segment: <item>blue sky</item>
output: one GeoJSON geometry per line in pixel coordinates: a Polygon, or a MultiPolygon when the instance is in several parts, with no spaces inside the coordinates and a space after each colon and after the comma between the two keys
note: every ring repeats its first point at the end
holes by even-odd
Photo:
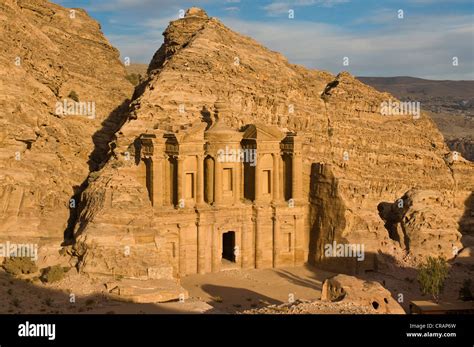
{"type": "Polygon", "coordinates": [[[267,0],[213,0],[191,1],[161,0],[56,0],[52,2],[71,8],[83,8],[101,23],[103,31],[111,43],[121,51],[122,57],[129,57],[133,63],[148,63],[163,41],[162,33],[170,21],[177,19],[180,10],[195,6],[205,9],[210,16],[217,17],[231,29],[252,37],[271,49],[282,53],[293,63],[334,73],[345,70],[359,76],[411,76],[434,79],[474,79],[474,0],[267,0]],[[349,66],[343,66],[344,57],[349,57],[349,66]],[[294,10],[294,18],[289,18],[289,10],[294,10]],[[399,10],[403,10],[403,18],[399,18],[399,10]],[[454,56],[459,63],[453,67],[454,56]]]}

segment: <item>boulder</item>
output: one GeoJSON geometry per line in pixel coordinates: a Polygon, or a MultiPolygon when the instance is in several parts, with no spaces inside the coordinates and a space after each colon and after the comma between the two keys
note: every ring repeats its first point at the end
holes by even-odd
{"type": "Polygon", "coordinates": [[[145,280],[123,279],[124,280],[108,283],[105,285],[112,298],[122,301],[128,301],[138,303],[152,303],[165,302],[175,300],[183,301],[189,298],[189,293],[174,280],[145,280]]]}
{"type": "Polygon", "coordinates": [[[391,293],[379,283],[374,281],[367,281],[351,276],[341,274],[325,280],[323,283],[321,298],[322,301],[329,301],[333,302],[344,301],[373,308],[378,312],[382,313],[397,314],[404,314],[405,312],[398,302],[392,298],[391,293]]]}

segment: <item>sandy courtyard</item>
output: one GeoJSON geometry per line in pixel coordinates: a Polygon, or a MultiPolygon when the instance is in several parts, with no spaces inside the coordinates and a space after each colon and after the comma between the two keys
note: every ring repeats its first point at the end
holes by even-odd
{"type": "Polygon", "coordinates": [[[60,282],[48,286],[38,281],[23,280],[9,277],[3,272],[0,277],[0,300],[3,313],[190,313],[233,313],[245,310],[265,307],[270,304],[290,303],[299,299],[308,300],[320,299],[322,282],[333,274],[306,266],[292,268],[252,270],[243,270],[231,269],[219,272],[200,275],[192,275],[182,278],[180,282],[183,288],[189,292],[189,298],[181,302],[177,301],[152,304],[143,304],[113,300],[106,294],[104,284],[107,279],[95,278],[77,274],[72,271],[60,282]],[[70,299],[71,293],[76,297],[73,303],[70,299]]]}
{"type": "Polygon", "coordinates": [[[307,266],[299,267],[275,269],[249,270],[227,270],[215,273],[187,276],[181,280],[181,285],[189,291],[190,298],[196,299],[207,302],[219,312],[228,313],[275,304],[288,303],[297,299],[312,300],[320,299],[321,294],[322,282],[333,274],[307,266]]]}
{"type": "MultiPolygon", "coordinates": [[[[189,294],[189,298],[180,301],[176,300],[162,303],[139,303],[118,301],[110,297],[105,285],[110,279],[77,274],[74,270],[70,271],[62,281],[48,285],[36,280],[12,278],[0,269],[0,301],[1,313],[121,313],[125,314],[144,313],[233,313],[264,308],[270,305],[289,304],[298,300],[310,302],[320,299],[323,280],[336,274],[306,265],[301,267],[270,269],[254,269],[248,270],[230,269],[215,273],[190,275],[180,279],[180,284],[189,294]],[[73,294],[75,301],[71,300],[73,294]]],[[[428,299],[419,292],[415,269],[393,269],[391,274],[373,273],[361,274],[356,277],[371,281],[378,281],[389,290],[393,298],[398,298],[401,293],[404,297],[400,304],[406,311],[410,301],[428,299]]],[[[463,280],[472,276],[472,272],[464,267],[455,266],[452,270],[442,297],[451,300],[457,296],[463,280]]],[[[323,313],[321,307],[309,310],[313,313],[323,313]]],[[[330,306],[326,313],[338,313],[330,306]]]]}

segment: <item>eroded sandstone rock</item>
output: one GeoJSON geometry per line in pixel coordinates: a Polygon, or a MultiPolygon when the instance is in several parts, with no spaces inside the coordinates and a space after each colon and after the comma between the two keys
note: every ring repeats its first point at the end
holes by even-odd
{"type": "Polygon", "coordinates": [[[125,78],[124,68],[119,60],[119,52],[111,46],[101,32],[99,23],[92,19],[82,9],[69,10],[45,0],[8,0],[0,2],[0,219],[0,242],[39,243],[39,261],[48,264],[53,263],[63,240],[71,237],[70,232],[79,202],[79,194],[91,168],[96,169],[107,153],[110,138],[122,121],[117,111],[122,103],[131,95],[133,87],[125,78]],[[58,112],[65,102],[72,105],[76,95],[85,107],[77,114],[67,114],[58,112]]]}
{"type": "Polygon", "coordinates": [[[188,292],[173,280],[150,280],[144,281],[123,279],[123,280],[118,282],[108,283],[107,288],[108,292],[112,298],[123,301],[128,301],[138,303],[152,303],[165,302],[174,300],[178,300],[182,302],[189,298],[188,292]]]}
{"type": "Polygon", "coordinates": [[[364,306],[371,307],[378,312],[392,314],[404,314],[405,312],[395,299],[393,299],[390,292],[383,287],[380,283],[373,281],[365,281],[352,276],[344,275],[338,275],[324,281],[322,290],[321,299],[323,301],[337,302],[342,301],[364,306]]]}
{"type": "Polygon", "coordinates": [[[435,255],[450,259],[454,258],[462,247],[461,239],[462,235],[459,231],[459,221],[452,212],[454,208],[454,202],[451,196],[435,191],[423,191],[414,189],[409,191],[402,197],[391,204],[387,203],[380,203],[379,208],[380,214],[386,223],[385,225],[389,233],[390,238],[398,242],[413,258],[413,260],[420,262],[424,257],[435,255]]]}

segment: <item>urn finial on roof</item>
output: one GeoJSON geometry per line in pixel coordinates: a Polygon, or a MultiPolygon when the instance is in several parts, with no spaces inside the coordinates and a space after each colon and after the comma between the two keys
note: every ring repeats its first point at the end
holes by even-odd
{"type": "Polygon", "coordinates": [[[212,122],[216,122],[219,120],[225,119],[229,117],[230,117],[230,109],[228,103],[228,101],[221,96],[220,95],[214,104],[214,111],[215,109],[214,116],[214,121],[212,122]]]}

